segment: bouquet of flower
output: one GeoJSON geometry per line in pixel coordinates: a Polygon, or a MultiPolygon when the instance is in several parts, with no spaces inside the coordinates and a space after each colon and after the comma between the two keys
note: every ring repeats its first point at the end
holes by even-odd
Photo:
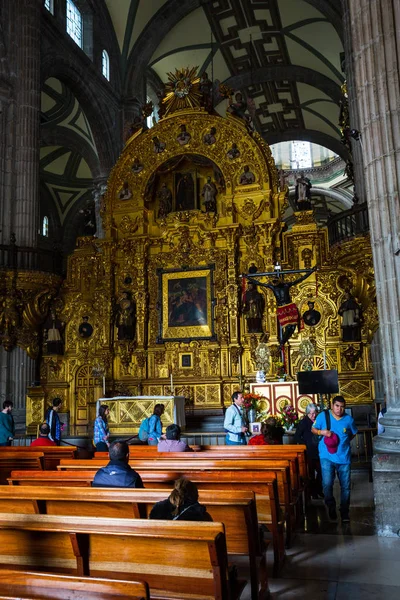
{"type": "Polygon", "coordinates": [[[253,409],[257,410],[258,406],[258,402],[261,402],[259,401],[265,398],[259,394],[247,393],[243,396],[244,400],[243,407],[248,410],[253,409]]]}
{"type": "Polygon", "coordinates": [[[297,425],[299,421],[299,417],[297,412],[294,407],[288,404],[286,404],[279,413],[280,412],[281,417],[283,421],[283,426],[287,428],[289,428],[294,425],[297,425]]]}
{"type": "Polygon", "coordinates": [[[283,377],[285,374],[285,365],[283,362],[279,361],[278,361],[275,363],[276,367],[276,375],[279,377],[283,377]]]}

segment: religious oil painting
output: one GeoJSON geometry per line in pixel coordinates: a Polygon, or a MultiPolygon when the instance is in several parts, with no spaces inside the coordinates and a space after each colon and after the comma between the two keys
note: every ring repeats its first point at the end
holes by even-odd
{"type": "Polygon", "coordinates": [[[158,343],[168,340],[214,339],[213,308],[213,267],[180,270],[159,270],[160,318],[160,325],[158,343]]]}

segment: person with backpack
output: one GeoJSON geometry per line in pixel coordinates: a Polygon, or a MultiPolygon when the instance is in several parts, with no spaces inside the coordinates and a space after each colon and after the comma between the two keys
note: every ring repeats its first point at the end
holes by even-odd
{"type": "Polygon", "coordinates": [[[349,514],[351,481],[351,452],[350,443],[357,433],[357,429],[353,417],[345,413],[345,399],[341,396],[335,396],[332,402],[332,409],[323,410],[317,417],[311,430],[313,434],[320,436],[320,441],[318,446],[321,465],[323,490],[325,503],[328,509],[329,517],[332,521],[337,521],[336,503],[333,493],[334,480],[337,472],[340,485],[341,495],[340,511],[342,523],[350,522],[349,514]]]}
{"type": "Polygon", "coordinates": [[[148,445],[158,445],[158,442],[162,435],[162,426],[161,417],[164,412],[165,408],[164,404],[159,403],[154,406],[153,414],[148,421],[148,440],[147,438],[148,445]]]}
{"type": "Polygon", "coordinates": [[[109,441],[108,416],[110,412],[108,405],[100,405],[98,416],[95,421],[94,426],[94,439],[93,441],[97,452],[108,452],[109,446],[109,441]]]}

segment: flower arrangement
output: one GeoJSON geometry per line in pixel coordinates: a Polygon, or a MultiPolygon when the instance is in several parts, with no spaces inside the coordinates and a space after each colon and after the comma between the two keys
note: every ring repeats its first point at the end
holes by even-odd
{"type": "Polygon", "coordinates": [[[275,361],[276,371],[276,376],[280,378],[285,376],[286,375],[285,370],[285,364],[281,361],[277,361],[276,363],[275,361]]]}
{"type": "Polygon", "coordinates": [[[244,398],[243,407],[248,410],[253,409],[257,410],[258,408],[258,404],[261,400],[265,399],[264,396],[257,394],[250,393],[246,393],[243,397],[244,398]]]}
{"type": "Polygon", "coordinates": [[[288,429],[293,426],[298,424],[299,420],[298,412],[296,410],[293,406],[286,403],[280,412],[279,410],[282,421],[283,426],[288,429]]]}

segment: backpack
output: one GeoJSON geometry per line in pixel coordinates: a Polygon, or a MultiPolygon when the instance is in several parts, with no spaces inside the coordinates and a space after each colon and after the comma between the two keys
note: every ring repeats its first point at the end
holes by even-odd
{"type": "Polygon", "coordinates": [[[139,436],[140,441],[146,442],[148,440],[149,430],[149,417],[143,420],[140,425],[138,433],[138,438],[139,436]]]}

